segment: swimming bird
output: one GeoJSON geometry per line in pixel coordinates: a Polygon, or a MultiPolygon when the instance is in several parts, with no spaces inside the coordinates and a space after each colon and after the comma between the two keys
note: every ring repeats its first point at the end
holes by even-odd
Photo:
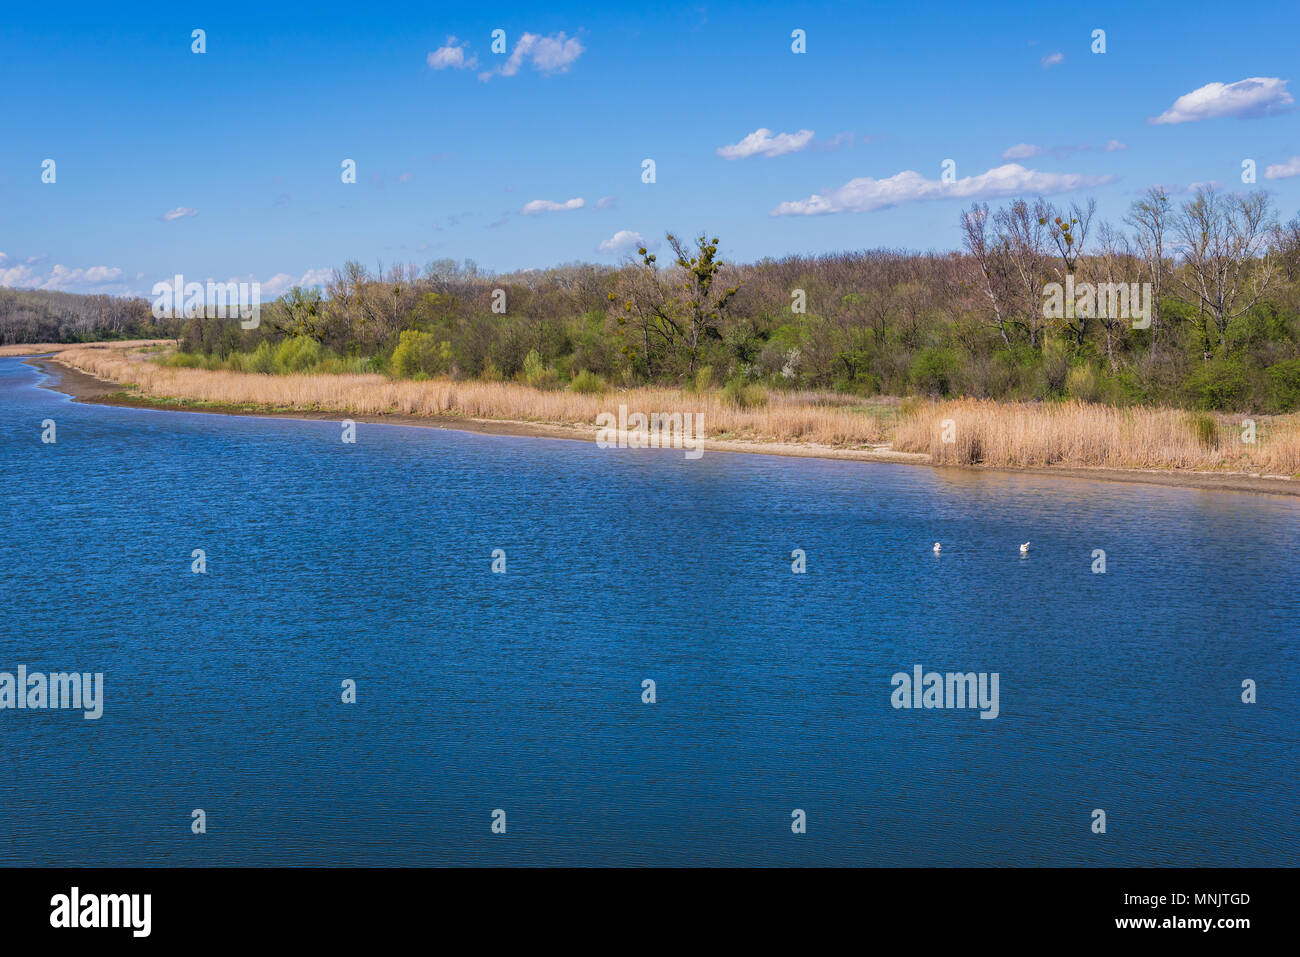
{"type": "Polygon", "coordinates": [[[1027,542],[1020,545],[1020,554],[1024,555],[1028,553],[1030,549],[1030,544],[1031,543],[1027,542]]]}
{"type": "Polygon", "coordinates": [[[937,556],[941,551],[941,546],[939,542],[935,542],[933,546],[933,551],[937,556]]]}

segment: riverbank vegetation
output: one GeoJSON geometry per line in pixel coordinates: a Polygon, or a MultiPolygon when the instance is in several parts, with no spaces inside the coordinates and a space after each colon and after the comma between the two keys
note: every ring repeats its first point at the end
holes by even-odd
{"type": "Polygon", "coordinates": [[[1050,403],[999,403],[988,400],[863,399],[831,393],[776,391],[751,404],[737,404],[725,391],[644,387],[597,393],[539,388],[516,382],[456,381],[445,377],[416,382],[376,374],[302,374],[281,376],[169,366],[129,348],[79,347],[61,351],[59,361],[82,372],[131,387],[133,396],[219,408],[361,415],[449,416],[559,425],[594,435],[597,416],[622,404],[637,412],[702,413],[706,438],[836,449],[882,449],[925,454],[933,464],[1020,467],[1060,466],[1221,471],[1288,476],[1300,475],[1300,415],[1242,417],[1235,415],[1146,407],[1116,408],[1070,400],[1050,403]]]}
{"type": "MultiPolygon", "coordinates": [[[[448,260],[372,270],[348,261],[322,289],[295,289],[262,307],[259,328],[244,331],[234,319],[144,320],[140,302],[128,309],[101,296],[56,337],[27,321],[17,339],[168,334],[180,339],[171,366],[263,374],[375,374],[394,379],[511,382],[584,394],[649,385],[693,390],[722,389],[737,408],[786,392],[836,393],[855,397],[975,398],[1014,402],[1077,400],[1114,406],[1153,405],[1248,414],[1279,413],[1300,408],[1300,216],[1282,226],[1265,192],[1223,196],[1207,189],[1181,199],[1154,188],[1135,202],[1121,223],[1100,223],[1091,202],[1060,207],[1041,199],[973,206],[960,216],[961,252],[927,253],[878,250],[732,264],[723,260],[720,239],[705,234],[688,243],[671,234],[660,248],[641,250],[617,268],[580,263],[499,275],[448,260]],[[1130,303],[1099,296],[1052,307],[1052,284],[1071,291],[1110,283],[1134,291],[1130,303]]],[[[10,308],[0,299],[0,333],[14,342],[10,308]]]]}
{"type": "Polygon", "coordinates": [[[186,319],[175,364],[264,373],[369,372],[413,380],[436,377],[520,382],[549,389],[658,385],[727,387],[738,397],[755,385],[768,392],[816,390],[860,396],[970,397],[1014,401],[1077,400],[1118,406],[1145,405],[1273,414],[1300,408],[1300,217],[1280,226],[1264,192],[1232,197],[1205,190],[1181,202],[1154,188],[1133,205],[1123,224],[1100,223],[1090,203],[1061,208],[1041,199],[1014,201],[994,210],[979,204],[961,214],[962,252],[918,254],[883,250],[732,264],[722,261],[719,239],[703,234],[689,244],[669,234],[663,258],[644,248],[618,268],[580,264],[497,276],[451,261],[371,271],[354,261],[337,270],[325,290],[295,290],[263,308],[260,328],[246,332],[230,320],[186,319]],[[1052,307],[1052,284],[1072,291],[1112,284],[1134,293],[1129,303],[1097,297],[1052,307]]]}

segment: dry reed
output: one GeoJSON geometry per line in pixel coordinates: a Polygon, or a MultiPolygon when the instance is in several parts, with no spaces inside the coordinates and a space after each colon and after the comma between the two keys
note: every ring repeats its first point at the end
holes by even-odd
{"type": "Polygon", "coordinates": [[[929,453],[936,464],[985,465],[1008,467],[1062,466],[1202,470],[1291,475],[1300,474],[1300,415],[1254,417],[1214,415],[1164,408],[1117,408],[1074,401],[1061,403],[1002,403],[986,400],[965,399],[921,404],[901,418],[893,438],[898,450],[929,453]],[[1255,423],[1254,442],[1242,441],[1249,433],[1247,418],[1255,423]]]}
{"type": "Polygon", "coordinates": [[[442,379],[425,381],[391,380],[379,375],[272,375],[166,367],[117,350],[73,349],[62,352],[60,361],[99,378],[136,387],[144,396],[187,400],[226,406],[263,406],[277,409],[379,415],[451,416],[583,426],[595,431],[597,415],[626,405],[630,413],[702,413],[705,437],[848,446],[878,443],[884,440],[883,407],[878,414],[807,396],[773,395],[765,406],[741,410],[727,403],[718,392],[697,394],[669,388],[641,388],[608,391],[604,396],[534,389],[523,384],[442,379]]]}

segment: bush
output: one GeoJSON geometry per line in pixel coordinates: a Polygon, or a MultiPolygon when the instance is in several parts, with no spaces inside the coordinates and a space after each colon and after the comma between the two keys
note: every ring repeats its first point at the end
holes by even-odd
{"type": "Polygon", "coordinates": [[[749,383],[738,377],[727,382],[722,391],[724,401],[740,409],[752,408],[764,405],[768,402],[768,395],[765,389],[756,383],[749,383]]]}
{"type": "Polygon", "coordinates": [[[1097,372],[1091,365],[1084,364],[1072,367],[1067,374],[1065,382],[1065,391],[1071,397],[1088,402],[1094,402],[1099,401],[1101,394],[1097,372]]]}
{"type": "Polygon", "coordinates": [[[163,365],[176,368],[201,368],[205,367],[205,357],[199,354],[183,352],[177,352],[166,359],[163,365]]]}
{"type": "Polygon", "coordinates": [[[232,355],[229,360],[231,369],[235,371],[260,374],[274,374],[276,370],[274,351],[268,341],[262,340],[254,351],[247,353],[237,353],[232,355]]]}
{"type": "Polygon", "coordinates": [[[946,395],[951,392],[958,368],[956,357],[950,351],[937,349],[923,349],[913,358],[908,375],[909,380],[914,388],[918,391],[931,394],[946,395]]]}
{"type": "Polygon", "coordinates": [[[531,349],[525,357],[520,375],[521,379],[528,385],[535,388],[548,388],[554,385],[555,377],[554,372],[545,366],[541,357],[536,349],[531,349]]]}
{"type": "Polygon", "coordinates": [[[321,344],[306,336],[299,336],[282,341],[276,349],[274,355],[274,369],[281,374],[292,374],[312,371],[327,352],[321,344]]]}
{"type": "Polygon", "coordinates": [[[1296,409],[1300,404],[1300,359],[1289,359],[1268,366],[1265,372],[1270,384],[1274,404],[1278,411],[1287,412],[1296,409]]]}
{"type": "Polygon", "coordinates": [[[584,369],[574,377],[569,386],[570,391],[586,395],[599,395],[605,392],[605,380],[600,376],[584,369]]]}
{"type": "Polygon", "coordinates": [[[404,330],[399,337],[399,342],[391,356],[390,367],[393,375],[400,378],[430,377],[445,371],[449,366],[452,356],[451,344],[446,341],[439,342],[432,334],[415,330],[404,330]]]}
{"type": "Polygon", "coordinates": [[[1191,424],[1198,443],[1202,448],[1213,449],[1218,447],[1219,443],[1218,424],[1212,416],[1205,414],[1199,414],[1192,417],[1191,424]]]}
{"type": "Polygon", "coordinates": [[[1243,402],[1249,390],[1249,384],[1244,367],[1238,359],[1231,357],[1221,357],[1205,363],[1191,374],[1187,383],[1199,406],[1204,409],[1229,411],[1238,408],[1243,402]]]}

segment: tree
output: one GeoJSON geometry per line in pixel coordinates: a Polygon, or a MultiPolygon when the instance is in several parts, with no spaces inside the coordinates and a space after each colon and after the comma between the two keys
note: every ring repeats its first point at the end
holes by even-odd
{"type": "Polygon", "coordinates": [[[1153,186],[1146,191],[1143,198],[1134,202],[1125,221],[1134,228],[1137,247],[1145,263],[1148,276],[1152,285],[1151,352],[1153,357],[1159,340],[1160,322],[1160,302],[1163,289],[1163,279],[1166,271],[1164,246],[1170,215],[1169,196],[1162,186],[1153,186]]]}
{"type": "Polygon", "coordinates": [[[685,273],[681,287],[687,298],[688,322],[686,341],[689,357],[688,373],[693,377],[702,337],[721,338],[718,328],[722,314],[739,289],[735,287],[719,290],[714,287],[716,277],[723,264],[717,257],[718,238],[707,239],[704,233],[696,239],[697,255],[688,257],[689,251],[677,237],[669,233],[666,238],[676,257],[676,265],[685,273]]]}
{"type": "MultiPolygon", "coordinates": [[[[1272,275],[1274,264],[1268,244],[1273,225],[1270,199],[1265,192],[1256,192],[1243,196],[1221,197],[1212,189],[1203,188],[1185,204],[1176,219],[1175,227],[1182,244],[1182,260],[1185,268],[1179,275],[1180,285],[1193,296],[1217,329],[1221,346],[1225,343],[1228,323],[1249,311],[1264,294],[1272,275]]],[[[1210,358],[1207,328],[1203,344],[1204,359],[1210,358]]]]}

